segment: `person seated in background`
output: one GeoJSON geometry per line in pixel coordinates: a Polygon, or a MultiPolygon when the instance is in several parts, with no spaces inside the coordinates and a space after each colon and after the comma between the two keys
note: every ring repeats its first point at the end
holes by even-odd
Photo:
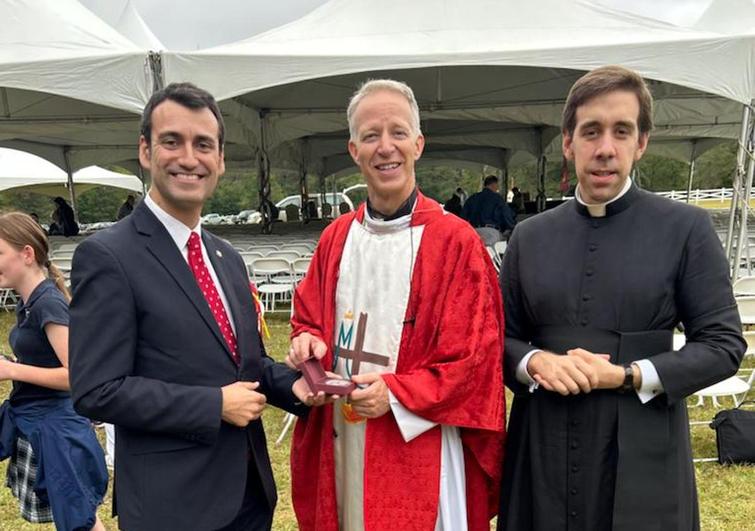
{"type": "Polygon", "coordinates": [[[461,217],[463,205],[462,198],[464,194],[462,187],[458,187],[455,191],[451,198],[445,203],[444,208],[446,211],[455,215],[461,217]]]}
{"type": "Polygon", "coordinates": [[[53,199],[56,206],[53,216],[57,224],[61,234],[67,237],[77,235],[79,232],[79,227],[75,219],[75,216],[72,208],[62,197],[58,196],[53,199]]]}
{"type": "Polygon", "coordinates": [[[117,213],[116,219],[120,220],[130,215],[133,210],[135,201],[135,197],[133,194],[129,194],[124,202],[120,207],[117,213]]]}
{"type": "Polygon", "coordinates": [[[48,233],[50,236],[57,235],[63,235],[63,232],[58,212],[57,209],[52,212],[51,217],[50,225],[49,226],[48,233]]]}
{"type": "Polygon", "coordinates": [[[511,191],[512,193],[511,207],[515,214],[525,213],[524,196],[518,187],[513,187],[511,191]]]}

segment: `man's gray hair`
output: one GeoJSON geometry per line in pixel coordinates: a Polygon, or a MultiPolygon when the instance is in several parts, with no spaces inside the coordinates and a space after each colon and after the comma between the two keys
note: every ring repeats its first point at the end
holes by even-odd
{"type": "Polygon", "coordinates": [[[412,89],[405,83],[389,79],[373,79],[365,82],[352,97],[349,103],[347,111],[347,117],[351,141],[356,141],[357,137],[356,126],[353,119],[356,110],[360,102],[367,96],[376,92],[383,91],[389,91],[400,94],[405,97],[409,104],[411,112],[411,122],[412,132],[416,137],[421,134],[419,110],[417,102],[412,89]]]}

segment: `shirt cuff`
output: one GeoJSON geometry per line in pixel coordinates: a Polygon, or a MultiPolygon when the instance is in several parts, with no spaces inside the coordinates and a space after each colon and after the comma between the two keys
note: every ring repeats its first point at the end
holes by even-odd
{"type": "Polygon", "coordinates": [[[651,361],[647,359],[643,359],[632,362],[637,365],[641,375],[641,386],[636,391],[638,397],[643,404],[648,402],[657,396],[663,393],[664,389],[661,381],[656,369],[651,361]]]}
{"type": "Polygon", "coordinates": [[[532,392],[540,386],[530,375],[527,370],[527,365],[530,359],[535,353],[542,352],[540,349],[533,349],[527,353],[517,366],[515,374],[517,380],[521,383],[529,386],[529,392],[532,392]]]}
{"type": "Polygon", "coordinates": [[[393,414],[395,418],[405,442],[409,442],[438,424],[423,418],[413,413],[403,406],[390,390],[388,390],[389,398],[389,403],[393,414]]]}

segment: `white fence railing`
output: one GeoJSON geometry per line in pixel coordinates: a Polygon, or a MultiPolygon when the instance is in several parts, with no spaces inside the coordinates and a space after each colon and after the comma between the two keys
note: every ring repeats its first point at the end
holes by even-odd
{"type": "MultiPolygon", "coordinates": [[[[694,202],[706,200],[717,200],[723,202],[731,199],[733,194],[732,189],[730,188],[720,188],[718,189],[692,190],[689,197],[690,202],[694,202]]],[[[654,192],[658,195],[679,201],[686,202],[688,194],[686,190],[680,191],[673,190],[675,191],[658,192],[654,192]]],[[[755,188],[751,194],[750,198],[755,200],[755,188]]]]}

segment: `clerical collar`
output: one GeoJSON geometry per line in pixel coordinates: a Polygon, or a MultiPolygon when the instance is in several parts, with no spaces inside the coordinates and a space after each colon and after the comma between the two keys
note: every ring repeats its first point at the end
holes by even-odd
{"type": "Polygon", "coordinates": [[[575,190],[575,204],[579,213],[589,217],[603,217],[618,213],[628,207],[636,196],[638,191],[633,185],[631,179],[628,178],[625,183],[620,193],[615,197],[604,203],[596,203],[590,204],[585,202],[582,198],[580,192],[580,187],[578,184],[575,190]]]}
{"type": "Polygon", "coordinates": [[[417,189],[416,185],[408,198],[393,214],[387,215],[380,212],[373,208],[370,203],[369,198],[367,200],[366,208],[371,218],[375,220],[390,221],[409,215],[412,213],[417,196],[417,189]]]}

